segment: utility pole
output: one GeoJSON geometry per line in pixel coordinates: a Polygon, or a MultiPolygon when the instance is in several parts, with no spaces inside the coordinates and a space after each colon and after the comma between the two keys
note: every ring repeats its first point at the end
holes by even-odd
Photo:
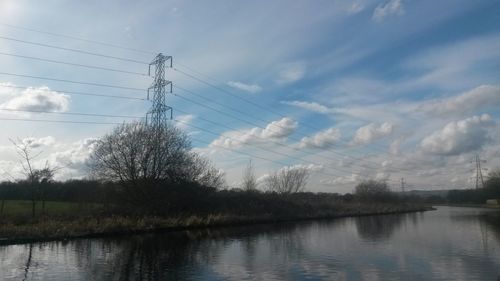
{"type": "Polygon", "coordinates": [[[152,100],[152,105],[146,116],[146,124],[152,125],[153,127],[157,129],[165,127],[167,121],[172,119],[172,107],[166,105],[166,93],[172,93],[172,82],[165,79],[165,70],[167,64],[171,69],[172,65],[172,56],[166,56],[160,53],[154,59],[149,65],[148,75],[151,75],[151,67],[154,66],[154,83],[148,88],[147,95],[148,100],[152,100]],[[167,113],[171,113],[168,117],[167,113]]]}
{"type": "Polygon", "coordinates": [[[475,157],[476,169],[476,173],[475,188],[477,189],[479,188],[479,184],[481,184],[484,189],[484,181],[482,172],[481,163],[486,163],[486,160],[481,160],[479,154],[476,154],[475,157]]]}
{"type": "Polygon", "coordinates": [[[401,178],[401,192],[404,193],[405,193],[405,187],[406,181],[405,183],[405,178],[403,178],[405,177],[401,178]]]}

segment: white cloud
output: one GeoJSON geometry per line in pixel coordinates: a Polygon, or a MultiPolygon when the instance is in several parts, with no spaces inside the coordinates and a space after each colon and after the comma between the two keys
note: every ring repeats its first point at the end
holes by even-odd
{"type": "Polygon", "coordinates": [[[34,138],[30,137],[31,138],[25,138],[21,140],[22,143],[28,147],[33,148],[38,148],[44,146],[49,146],[55,144],[55,138],[51,136],[47,136],[47,137],[38,138],[34,138]]]}
{"type": "Polygon", "coordinates": [[[489,133],[489,129],[495,125],[490,115],[484,114],[481,116],[475,116],[463,120],[451,122],[449,123],[440,130],[434,132],[422,140],[420,144],[421,149],[426,153],[430,154],[445,155],[459,155],[463,153],[480,149],[490,140],[489,133]]]}
{"type": "MultiPolygon", "coordinates": [[[[98,139],[94,138],[88,138],[71,143],[61,143],[51,136],[45,136],[47,137],[35,138],[32,137],[19,140],[33,150],[31,156],[35,156],[32,162],[33,167],[38,168],[44,167],[47,163],[52,167],[57,169],[54,177],[58,180],[64,180],[72,178],[80,178],[88,175],[88,160],[97,143],[98,139]]],[[[3,161],[11,165],[0,165],[0,176],[4,171],[10,174],[9,179],[13,178],[23,178],[23,170],[21,165],[19,165],[19,157],[15,153],[15,149],[13,145],[9,146],[0,147],[2,154],[7,161],[3,161]]]]}
{"type": "Polygon", "coordinates": [[[57,179],[62,179],[80,177],[87,175],[88,169],[88,161],[90,156],[94,150],[97,144],[98,139],[94,138],[87,138],[73,143],[60,151],[55,152],[49,155],[48,158],[49,163],[55,167],[62,168],[56,175],[57,179]]]}
{"type": "Polygon", "coordinates": [[[294,132],[297,127],[298,123],[292,119],[287,117],[285,117],[280,120],[269,123],[266,127],[262,132],[262,137],[265,138],[281,138],[286,137],[294,132]]]}
{"type": "Polygon", "coordinates": [[[279,120],[271,122],[263,129],[257,127],[245,130],[226,132],[212,142],[209,146],[212,147],[223,147],[227,148],[238,147],[248,144],[254,143],[271,139],[279,140],[287,137],[296,130],[298,123],[290,118],[285,117],[279,120]]]}
{"type": "Polygon", "coordinates": [[[294,82],[299,80],[303,78],[305,74],[306,68],[304,64],[302,63],[297,62],[295,63],[289,63],[282,66],[278,74],[278,77],[276,81],[279,84],[286,84],[294,82]]]}
{"type": "Polygon", "coordinates": [[[370,143],[376,140],[391,134],[394,127],[392,123],[389,122],[385,122],[378,126],[373,123],[371,123],[365,126],[358,128],[351,142],[352,145],[361,145],[370,143]]]}
{"type": "Polygon", "coordinates": [[[315,172],[322,171],[324,168],[324,166],[320,164],[306,164],[308,165],[302,164],[296,164],[298,165],[287,166],[280,169],[281,170],[288,170],[303,169],[307,170],[311,172],[315,172]]]}
{"type": "Polygon", "coordinates": [[[281,103],[301,108],[311,111],[323,114],[327,114],[333,112],[333,110],[332,109],[320,104],[315,102],[295,101],[282,101],[281,103]]]}
{"type": "Polygon", "coordinates": [[[302,138],[298,144],[299,148],[327,148],[333,145],[341,138],[341,134],[339,129],[335,128],[329,128],[329,129],[319,132],[314,135],[310,137],[306,137],[302,138]]]}
{"type": "Polygon", "coordinates": [[[177,126],[179,128],[185,130],[189,128],[189,124],[195,119],[195,115],[189,114],[185,114],[187,115],[181,115],[177,117],[176,116],[177,126]]]}
{"type": "Polygon", "coordinates": [[[12,88],[16,86],[11,83],[5,82],[0,82],[0,97],[8,97],[13,95],[14,93],[15,88],[12,88]]]}
{"type": "Polygon", "coordinates": [[[226,84],[234,88],[245,91],[251,93],[257,93],[261,91],[262,89],[259,85],[255,84],[246,84],[241,82],[235,81],[230,81],[226,84]]]}
{"type": "MultiPolygon", "coordinates": [[[[8,100],[0,104],[1,109],[2,108],[18,110],[39,111],[44,111],[63,112],[68,110],[70,98],[68,95],[57,93],[59,92],[51,91],[48,87],[44,86],[42,87],[34,88],[30,87],[20,92],[16,95],[8,100]]],[[[18,91],[12,91],[11,94],[16,92],[18,91]]]]}
{"type": "Polygon", "coordinates": [[[349,175],[343,176],[332,178],[334,179],[324,179],[320,181],[322,184],[327,185],[334,185],[332,186],[339,185],[352,184],[360,181],[361,179],[361,177],[357,174],[353,174],[349,175]]]}
{"type": "Polygon", "coordinates": [[[417,108],[417,110],[427,112],[436,115],[462,115],[476,111],[486,107],[496,107],[500,106],[500,86],[482,85],[471,90],[456,96],[425,102],[421,106],[417,108]]]}
{"type": "Polygon", "coordinates": [[[380,22],[384,20],[387,16],[392,15],[400,15],[404,14],[404,10],[402,0],[389,0],[384,3],[377,6],[374,11],[373,14],[372,19],[375,21],[380,22]]]}

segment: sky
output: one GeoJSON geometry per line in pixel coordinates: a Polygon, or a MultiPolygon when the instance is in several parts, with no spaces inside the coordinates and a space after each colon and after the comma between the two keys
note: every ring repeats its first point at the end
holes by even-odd
{"type": "Polygon", "coordinates": [[[193,149],[209,158],[225,174],[228,187],[239,187],[245,167],[251,160],[260,183],[271,173],[282,169],[307,168],[310,172],[307,191],[350,193],[356,184],[367,179],[386,180],[393,190],[400,190],[401,177],[405,179],[407,189],[430,189],[472,188],[475,183],[475,156],[480,155],[485,174],[500,168],[500,12],[500,2],[459,0],[273,1],[44,1],[0,0],[0,180],[20,179],[22,169],[11,140],[27,143],[39,155],[34,164],[59,167],[56,177],[61,180],[86,177],[88,158],[99,139],[118,124],[143,118],[152,103],[145,99],[153,78],[147,76],[149,64],[158,52],[173,57],[173,68],[167,69],[166,76],[173,84],[173,93],[167,96],[168,105],[173,108],[173,122],[191,136],[193,149]],[[74,113],[109,115],[105,116],[74,115],[74,113]],[[80,52],[52,48],[47,45],[76,50],[80,52]],[[71,123],[66,122],[95,122],[101,124],[71,123]],[[86,82],[94,85],[73,83],[68,81],[86,82]]]}

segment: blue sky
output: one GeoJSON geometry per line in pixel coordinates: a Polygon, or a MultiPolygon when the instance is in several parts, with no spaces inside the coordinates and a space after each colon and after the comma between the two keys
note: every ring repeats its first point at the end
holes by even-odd
{"type": "MultiPolygon", "coordinates": [[[[8,1],[0,1],[0,70],[0,108],[143,116],[150,102],[66,94],[61,91],[74,91],[145,98],[145,91],[105,88],[6,75],[10,73],[107,84],[144,89],[152,83],[149,77],[42,62],[6,55],[14,54],[144,73],[146,65],[64,51],[16,42],[12,38],[149,62],[159,52],[173,56],[174,68],[166,73],[173,82],[175,95],[169,97],[176,122],[192,136],[195,149],[210,158],[223,171],[230,186],[238,186],[244,166],[252,159],[259,179],[285,166],[303,166],[311,170],[308,190],[348,193],[358,181],[369,178],[386,179],[395,190],[402,176],[412,188],[428,189],[472,186],[472,159],[477,152],[485,159],[490,170],[500,167],[500,133],[497,124],[500,114],[500,4],[496,1],[258,1],[8,1]],[[138,52],[16,28],[11,25],[118,45],[144,51],[138,52]],[[183,72],[213,84],[217,89],[186,76],[183,72]],[[187,89],[203,97],[193,95],[181,89],[187,89]],[[30,89],[18,89],[11,86],[26,86],[30,89]]],[[[113,124],[90,125],[0,120],[0,177],[7,179],[20,173],[9,138],[19,138],[32,143],[34,148],[43,151],[39,161],[65,167],[59,174],[60,179],[85,175],[85,162],[97,138],[110,131],[113,124]]],[[[131,119],[104,117],[92,117],[0,111],[0,118],[117,122],[131,119]]]]}

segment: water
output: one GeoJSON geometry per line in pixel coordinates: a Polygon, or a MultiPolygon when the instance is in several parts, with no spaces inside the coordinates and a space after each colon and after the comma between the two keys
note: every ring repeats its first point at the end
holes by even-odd
{"type": "Polygon", "coordinates": [[[500,242],[500,211],[487,209],[440,207],[437,211],[420,213],[326,220],[307,222],[228,228],[104,239],[83,239],[66,242],[35,243],[30,245],[14,245],[0,247],[0,280],[231,280],[468,280],[500,280],[500,242]]]}

